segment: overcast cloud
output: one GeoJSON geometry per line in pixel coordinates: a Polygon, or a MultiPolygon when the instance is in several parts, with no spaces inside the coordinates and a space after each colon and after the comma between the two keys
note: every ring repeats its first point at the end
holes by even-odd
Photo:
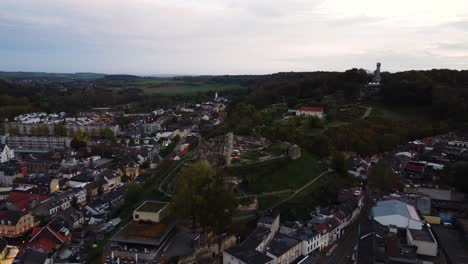
{"type": "Polygon", "coordinates": [[[468,69],[468,5],[465,0],[397,0],[387,1],[365,0],[147,0],[0,0],[0,70],[17,71],[132,73],[130,74],[253,74],[286,71],[343,70],[354,67],[373,68],[377,61],[381,61],[385,70],[392,71],[439,68],[468,69]]]}

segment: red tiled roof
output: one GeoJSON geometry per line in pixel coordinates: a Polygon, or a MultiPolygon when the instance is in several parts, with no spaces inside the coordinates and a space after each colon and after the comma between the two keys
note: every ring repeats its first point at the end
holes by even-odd
{"type": "Polygon", "coordinates": [[[326,223],[321,223],[317,225],[314,228],[315,231],[321,233],[323,233],[327,232],[327,231],[329,227],[326,223]]]}
{"type": "Polygon", "coordinates": [[[57,247],[58,243],[55,242],[52,238],[45,236],[41,236],[41,238],[40,239],[35,241],[34,243],[30,244],[31,247],[37,249],[43,249],[47,252],[49,252],[53,249],[57,247]]]}
{"type": "Polygon", "coordinates": [[[323,112],[323,108],[321,107],[302,107],[299,109],[297,110],[308,112],[323,112]]]}
{"type": "Polygon", "coordinates": [[[405,167],[405,169],[411,171],[421,173],[424,171],[425,165],[420,163],[409,162],[405,167]]]}
{"type": "Polygon", "coordinates": [[[31,207],[30,209],[30,202],[33,198],[34,199],[39,203],[47,199],[48,197],[43,195],[32,193],[33,194],[21,192],[11,192],[8,197],[7,201],[13,204],[20,210],[24,210],[28,211],[32,209],[31,207]]]}
{"type": "Polygon", "coordinates": [[[333,214],[335,218],[339,219],[341,221],[345,219],[346,217],[343,213],[339,212],[336,212],[333,214]]]}
{"type": "Polygon", "coordinates": [[[56,220],[57,222],[57,218],[54,218],[54,219],[48,222],[44,227],[40,228],[34,228],[30,242],[33,242],[33,244],[40,243],[44,238],[48,238],[47,232],[48,233],[54,237],[61,242],[55,243],[54,241],[55,245],[57,245],[63,243],[71,239],[71,233],[69,233],[66,236],[59,231],[61,230],[53,230],[52,225],[56,220]]]}
{"type": "Polygon", "coordinates": [[[189,147],[187,145],[187,147],[183,149],[183,150],[179,152],[178,156],[181,158],[186,155],[189,151],[189,147]]]}

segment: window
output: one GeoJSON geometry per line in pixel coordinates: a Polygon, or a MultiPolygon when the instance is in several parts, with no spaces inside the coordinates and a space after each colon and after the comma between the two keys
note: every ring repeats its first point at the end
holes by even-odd
{"type": "Polygon", "coordinates": [[[137,214],[135,214],[135,219],[139,219],[139,215],[137,214]]]}

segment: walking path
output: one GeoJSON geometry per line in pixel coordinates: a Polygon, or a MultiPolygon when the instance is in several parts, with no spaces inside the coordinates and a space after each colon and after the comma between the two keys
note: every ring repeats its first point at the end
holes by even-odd
{"type": "Polygon", "coordinates": [[[289,196],[282,200],[278,202],[274,205],[267,210],[269,210],[273,209],[286,202],[290,200],[314,183],[321,178],[327,174],[333,172],[333,170],[329,168],[328,170],[322,173],[318,176],[299,189],[295,191],[289,196]]]}
{"type": "Polygon", "coordinates": [[[373,109],[373,107],[367,107],[366,112],[363,114],[362,119],[366,119],[371,113],[373,109]]]}

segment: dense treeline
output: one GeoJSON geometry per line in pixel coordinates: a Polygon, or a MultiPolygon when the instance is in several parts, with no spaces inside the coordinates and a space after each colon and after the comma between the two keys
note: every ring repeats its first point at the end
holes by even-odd
{"type": "Polygon", "coordinates": [[[468,71],[442,70],[433,70],[429,71],[411,71],[391,74],[387,73],[383,74],[382,100],[387,104],[396,105],[413,105],[426,106],[433,119],[440,120],[447,120],[452,122],[467,121],[468,83],[468,71]]]}
{"type": "Polygon", "coordinates": [[[234,101],[228,108],[227,120],[224,124],[206,135],[208,137],[230,131],[239,134],[261,136],[274,140],[282,140],[297,143],[319,156],[327,156],[335,150],[355,151],[364,155],[392,149],[395,145],[414,139],[445,132],[450,128],[464,127],[467,121],[468,71],[437,70],[425,71],[413,71],[390,74],[384,72],[380,94],[373,98],[389,106],[409,106],[422,107],[426,115],[425,119],[430,121],[413,122],[376,118],[354,121],[348,124],[329,128],[321,133],[315,133],[305,123],[293,118],[283,122],[277,122],[285,112],[261,111],[265,107],[284,102],[290,107],[298,107],[306,102],[325,106],[326,111],[329,103],[323,99],[329,97],[342,98],[345,103],[358,102],[361,88],[372,78],[363,69],[353,69],[343,73],[333,72],[293,73],[281,73],[259,77],[250,77],[251,86],[249,94],[234,101]]]}
{"type": "MultiPolygon", "coordinates": [[[[136,88],[131,88],[115,89],[96,86],[102,81],[90,81],[76,80],[65,82],[55,82],[22,80],[18,81],[8,81],[0,79],[0,119],[9,118],[25,113],[33,111],[58,112],[62,111],[73,114],[81,111],[85,111],[95,107],[116,107],[122,110],[131,112],[148,111],[153,110],[157,107],[163,107],[182,102],[197,102],[212,99],[215,93],[202,93],[191,95],[177,95],[173,96],[151,95],[145,94],[142,89],[136,88]]],[[[106,80],[121,80],[130,81],[136,78],[141,78],[136,76],[122,76],[106,76],[106,80]]],[[[234,90],[222,92],[225,95],[231,95],[235,96],[246,93],[246,90],[234,90]]]]}

